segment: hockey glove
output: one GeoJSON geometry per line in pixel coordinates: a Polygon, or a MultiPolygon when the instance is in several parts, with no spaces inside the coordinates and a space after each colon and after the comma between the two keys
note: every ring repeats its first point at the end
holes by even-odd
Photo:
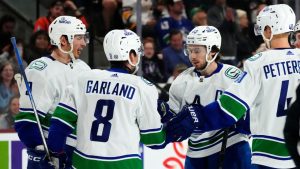
{"type": "Polygon", "coordinates": [[[50,151],[51,161],[49,161],[48,157],[45,155],[42,159],[40,163],[40,168],[43,169],[63,169],[65,168],[66,160],[67,162],[67,157],[65,153],[63,152],[59,153],[55,153],[51,152],[50,151]]]}
{"type": "Polygon", "coordinates": [[[177,114],[177,116],[172,119],[171,120],[171,121],[167,123],[166,127],[167,141],[174,142],[179,142],[184,140],[190,137],[194,130],[197,130],[201,123],[199,116],[200,111],[201,113],[202,106],[200,105],[193,104],[191,105],[187,105],[183,107],[181,111],[177,114]]]}
{"type": "Polygon", "coordinates": [[[161,122],[164,123],[168,122],[169,121],[177,115],[170,109],[168,104],[165,102],[161,100],[158,100],[158,103],[157,110],[159,113],[161,117],[161,122]]]}
{"type": "MultiPolygon", "coordinates": [[[[28,160],[28,168],[40,168],[40,164],[42,159],[44,158],[46,154],[44,150],[33,148],[27,148],[28,160]]],[[[36,146],[39,147],[43,147],[41,144],[40,146],[36,146]]]]}

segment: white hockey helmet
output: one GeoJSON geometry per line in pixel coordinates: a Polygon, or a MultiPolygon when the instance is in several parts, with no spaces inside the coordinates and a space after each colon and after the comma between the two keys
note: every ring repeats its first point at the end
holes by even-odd
{"type": "Polygon", "coordinates": [[[64,53],[68,53],[74,61],[74,59],[75,59],[72,52],[73,50],[73,42],[75,35],[84,35],[85,41],[87,43],[89,43],[89,39],[88,32],[86,32],[86,26],[82,23],[83,22],[75,17],[69,16],[58,16],[49,26],[48,32],[50,38],[51,44],[57,46],[61,52],[62,51],[64,53]],[[65,51],[61,48],[61,44],[60,39],[62,35],[66,35],[69,43],[70,43],[71,47],[70,51],[65,51]]]}
{"type": "Polygon", "coordinates": [[[67,16],[59,16],[51,23],[48,30],[49,32],[49,36],[51,40],[51,44],[56,46],[60,46],[60,39],[62,35],[66,35],[68,38],[69,43],[72,44],[75,35],[86,35],[86,28],[82,21],[76,18],[77,17],[67,16]]]}
{"type": "Polygon", "coordinates": [[[221,48],[221,36],[218,30],[218,29],[213,26],[197,26],[188,34],[186,44],[189,45],[202,45],[207,47],[208,53],[211,51],[212,47],[215,46],[219,49],[221,48]]]}
{"type": "Polygon", "coordinates": [[[116,30],[109,31],[104,38],[104,40],[103,45],[105,54],[109,62],[110,61],[124,61],[128,60],[131,65],[133,66],[137,66],[138,64],[133,65],[129,58],[130,51],[134,50],[139,59],[138,62],[140,61],[140,58],[143,54],[143,47],[140,38],[137,34],[130,30],[126,29],[122,30],[116,30]]]}
{"type": "Polygon", "coordinates": [[[266,26],[270,27],[272,31],[272,34],[270,40],[271,40],[273,35],[291,32],[294,30],[294,27],[296,19],[295,14],[292,8],[289,6],[285,4],[275,4],[277,5],[273,5],[267,6],[261,10],[258,16],[257,17],[256,21],[255,30],[254,28],[255,35],[260,35],[264,36],[263,33],[266,26]]]}
{"type": "Polygon", "coordinates": [[[188,55],[188,45],[202,45],[206,47],[206,60],[207,64],[205,68],[202,70],[200,71],[204,71],[217,57],[219,52],[216,53],[213,58],[209,60],[209,54],[214,46],[218,48],[220,51],[221,45],[221,41],[222,39],[219,30],[213,26],[197,26],[191,31],[190,32],[187,37],[185,49],[185,54],[188,55]]]}
{"type": "Polygon", "coordinates": [[[298,20],[298,22],[296,24],[294,28],[294,32],[296,32],[300,31],[300,20],[298,20]]]}

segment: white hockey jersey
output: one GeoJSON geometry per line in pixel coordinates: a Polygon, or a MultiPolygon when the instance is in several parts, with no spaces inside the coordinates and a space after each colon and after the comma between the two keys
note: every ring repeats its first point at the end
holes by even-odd
{"type": "Polygon", "coordinates": [[[251,133],[253,134],[252,153],[252,163],[275,168],[293,168],[295,166],[285,146],[285,143],[283,135],[283,129],[286,118],[286,110],[289,104],[295,100],[295,92],[299,83],[300,75],[300,53],[299,49],[275,49],[256,54],[245,62],[244,71],[236,81],[221,97],[219,103],[223,111],[234,119],[240,118],[246,110],[250,108],[250,119],[251,133]]]}
{"type": "MultiPolygon", "coordinates": [[[[188,69],[179,75],[172,84],[170,88],[170,97],[169,102],[170,108],[177,112],[181,110],[184,105],[189,104],[200,104],[204,106],[216,100],[220,97],[224,90],[228,88],[234,81],[238,77],[241,72],[238,68],[229,65],[223,64],[218,64],[218,66],[211,76],[206,77],[202,76],[196,71],[194,67],[188,69]]],[[[187,156],[194,158],[206,157],[215,153],[219,152],[221,148],[224,130],[215,130],[210,132],[198,133],[193,133],[189,139],[187,156]]],[[[228,135],[227,147],[237,143],[244,140],[248,141],[247,135],[241,134],[231,129],[228,135]]],[[[215,117],[211,117],[212,119],[215,117]]]]}
{"type": "MultiPolygon", "coordinates": [[[[31,88],[32,95],[41,121],[45,136],[47,137],[50,119],[64,92],[66,87],[73,82],[75,78],[80,72],[90,70],[90,67],[84,62],[79,59],[76,60],[67,64],[62,63],[56,60],[53,57],[49,56],[47,57],[43,57],[33,61],[26,69],[25,71],[29,84],[31,88]]],[[[26,92],[26,86],[23,80],[19,87],[20,93],[20,112],[16,119],[15,123],[29,122],[36,123],[36,119],[33,113],[33,109],[28,95],[26,92]]],[[[76,135],[73,134],[68,138],[67,143],[68,145],[75,146],[76,135]]]]}
{"type": "Polygon", "coordinates": [[[141,77],[125,73],[117,72],[120,70],[108,71],[93,70],[87,73],[81,74],[75,84],[67,88],[66,95],[60,103],[54,114],[53,118],[57,119],[68,127],[77,127],[77,144],[76,149],[73,155],[73,166],[76,168],[87,168],[92,169],[96,168],[115,169],[141,169],[142,165],[141,154],[139,146],[141,142],[148,146],[158,146],[164,144],[165,140],[165,133],[162,129],[162,125],[160,121],[160,116],[157,110],[157,105],[158,93],[155,87],[149,82],[141,77]]]}

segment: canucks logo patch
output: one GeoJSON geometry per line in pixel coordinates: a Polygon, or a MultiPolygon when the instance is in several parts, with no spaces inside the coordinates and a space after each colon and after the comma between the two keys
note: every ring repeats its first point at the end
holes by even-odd
{"type": "Polygon", "coordinates": [[[240,74],[242,71],[236,68],[232,67],[228,68],[225,72],[225,76],[226,76],[232,79],[236,79],[240,74]]]}
{"type": "Polygon", "coordinates": [[[44,62],[39,60],[40,61],[36,61],[31,64],[30,63],[29,69],[33,69],[42,70],[46,68],[47,66],[48,65],[44,62]]]}
{"type": "Polygon", "coordinates": [[[143,77],[140,78],[148,85],[151,86],[153,86],[153,83],[149,81],[143,77]]]}
{"type": "Polygon", "coordinates": [[[247,59],[247,60],[251,61],[255,61],[256,60],[262,56],[262,53],[259,53],[255,55],[247,59]]]}

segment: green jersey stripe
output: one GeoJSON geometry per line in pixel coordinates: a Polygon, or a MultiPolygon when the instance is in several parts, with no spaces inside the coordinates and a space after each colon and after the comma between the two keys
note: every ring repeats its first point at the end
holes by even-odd
{"type": "Polygon", "coordinates": [[[271,140],[260,138],[261,139],[255,138],[253,138],[252,148],[252,152],[255,153],[262,153],[271,154],[275,156],[284,157],[288,157],[290,156],[287,150],[285,143],[279,142],[273,141],[275,140],[271,140]]]}
{"type": "Polygon", "coordinates": [[[247,110],[247,108],[240,102],[234,98],[228,95],[224,94],[220,97],[219,102],[220,105],[222,110],[225,110],[226,113],[229,113],[229,115],[234,117],[236,120],[240,119],[244,115],[247,110]]]}
{"type": "Polygon", "coordinates": [[[140,158],[136,157],[134,158],[122,159],[111,161],[106,161],[98,159],[93,159],[86,157],[82,156],[76,152],[75,153],[74,151],[72,160],[73,162],[73,166],[78,169],[101,169],[99,168],[108,169],[142,169],[142,161],[140,158]]]}
{"type": "Polygon", "coordinates": [[[77,117],[77,115],[67,109],[63,109],[65,108],[59,106],[59,107],[56,108],[54,113],[53,116],[54,117],[55,117],[62,120],[63,121],[67,123],[71,126],[73,126],[73,129],[76,125],[77,117]]]}
{"type": "MultiPolygon", "coordinates": [[[[20,113],[16,115],[15,120],[17,121],[24,120],[35,121],[36,123],[36,118],[34,114],[35,113],[23,112],[18,112],[20,113]]],[[[39,116],[40,120],[43,119],[41,116],[39,116]]]]}
{"type": "MultiPolygon", "coordinates": [[[[195,143],[193,143],[190,139],[188,143],[189,147],[196,148],[201,148],[212,145],[213,144],[217,142],[222,139],[224,135],[224,131],[221,131],[223,132],[214,137],[209,139],[209,140],[204,141],[195,143]]],[[[239,133],[232,132],[227,135],[233,135],[231,134],[235,135],[239,133]]]]}
{"type": "Polygon", "coordinates": [[[154,133],[144,133],[146,134],[142,133],[139,135],[141,135],[141,139],[140,141],[144,144],[149,146],[150,145],[160,145],[164,143],[165,142],[166,134],[164,130],[162,130],[162,131],[154,133]]]}

